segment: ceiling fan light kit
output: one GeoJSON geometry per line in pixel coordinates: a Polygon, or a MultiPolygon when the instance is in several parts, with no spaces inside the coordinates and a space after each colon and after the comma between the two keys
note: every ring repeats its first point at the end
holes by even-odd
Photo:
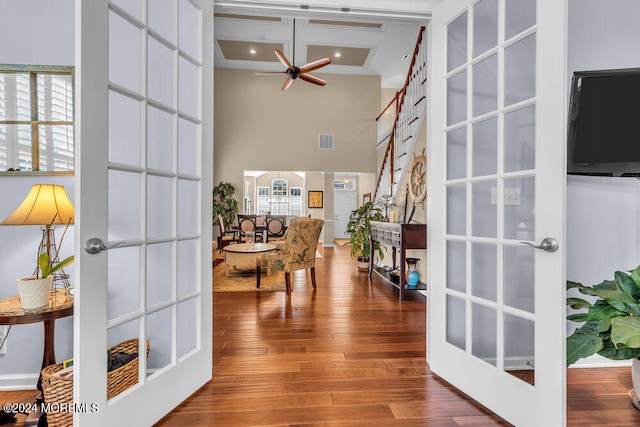
{"type": "Polygon", "coordinates": [[[285,74],[288,76],[282,88],[283,91],[288,89],[294,81],[299,78],[304,81],[321,86],[325,86],[327,82],[324,80],[309,74],[308,73],[323,67],[331,63],[331,58],[324,58],[316,60],[299,67],[295,66],[295,17],[293,20],[293,64],[287,59],[283,53],[276,49],[274,52],[279,61],[286,67],[286,71],[276,71],[272,72],[266,71],[261,72],[257,71],[253,72],[254,75],[262,75],[285,74]]]}

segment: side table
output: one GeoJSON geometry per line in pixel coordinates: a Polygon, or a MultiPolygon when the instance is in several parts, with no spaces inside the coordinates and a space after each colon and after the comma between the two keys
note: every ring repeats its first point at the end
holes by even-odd
{"type": "MultiPolygon", "coordinates": [[[[43,322],[44,326],[44,347],[42,363],[42,368],[56,363],[54,344],[55,320],[61,318],[73,315],[73,305],[74,301],[73,297],[68,295],[65,289],[56,289],[51,295],[47,306],[38,309],[30,310],[24,310],[21,306],[19,296],[14,296],[2,299],[0,299],[0,325],[16,325],[43,322]]],[[[25,426],[37,425],[41,413],[29,413],[27,419],[25,426]]],[[[38,380],[37,387],[40,393],[34,398],[42,401],[42,377],[40,373],[38,380]]]]}

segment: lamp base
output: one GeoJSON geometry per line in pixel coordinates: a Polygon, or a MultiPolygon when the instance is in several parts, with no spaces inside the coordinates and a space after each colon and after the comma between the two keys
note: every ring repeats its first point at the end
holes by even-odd
{"type": "MultiPolygon", "coordinates": [[[[55,227],[50,225],[42,226],[42,238],[38,250],[38,258],[42,253],[47,253],[49,257],[49,265],[52,267],[60,262],[55,237],[55,227]]],[[[52,274],[53,280],[52,288],[64,287],[66,289],[70,289],[69,275],[64,272],[64,269],[60,269],[52,274]]],[[[34,274],[37,273],[37,268],[34,274]]],[[[62,238],[64,238],[64,232],[62,238]]]]}

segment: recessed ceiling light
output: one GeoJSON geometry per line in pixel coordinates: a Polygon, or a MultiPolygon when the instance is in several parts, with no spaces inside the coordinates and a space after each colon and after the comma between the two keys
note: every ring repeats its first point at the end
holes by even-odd
{"type": "Polygon", "coordinates": [[[253,48],[249,50],[249,53],[253,55],[255,55],[257,53],[255,49],[254,50],[253,48]]]}
{"type": "Polygon", "coordinates": [[[335,52],[334,55],[334,57],[339,58],[341,57],[341,53],[339,52],[335,52]]]}

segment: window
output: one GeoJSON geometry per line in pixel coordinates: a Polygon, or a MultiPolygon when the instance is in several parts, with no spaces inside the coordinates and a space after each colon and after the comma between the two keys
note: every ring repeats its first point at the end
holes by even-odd
{"type": "Polygon", "coordinates": [[[277,179],[272,181],[272,194],[275,196],[286,196],[287,194],[287,189],[288,183],[286,180],[282,179],[277,179]]]}
{"type": "Polygon", "coordinates": [[[356,188],[356,183],[355,179],[349,178],[345,178],[343,179],[335,179],[334,182],[334,190],[355,190],[356,188]]]}
{"type": "Polygon", "coordinates": [[[302,216],[303,203],[302,192],[302,187],[291,187],[290,192],[289,215],[294,216],[302,216]]]}
{"type": "Polygon", "coordinates": [[[269,210],[269,193],[270,195],[269,187],[263,186],[258,186],[257,189],[256,208],[256,212],[258,215],[262,215],[266,214],[269,210]]]}
{"type": "Polygon", "coordinates": [[[0,66],[0,171],[18,170],[22,171],[63,172],[70,172],[74,170],[74,141],[73,128],[74,112],[73,67],[15,66],[0,66]]]}

